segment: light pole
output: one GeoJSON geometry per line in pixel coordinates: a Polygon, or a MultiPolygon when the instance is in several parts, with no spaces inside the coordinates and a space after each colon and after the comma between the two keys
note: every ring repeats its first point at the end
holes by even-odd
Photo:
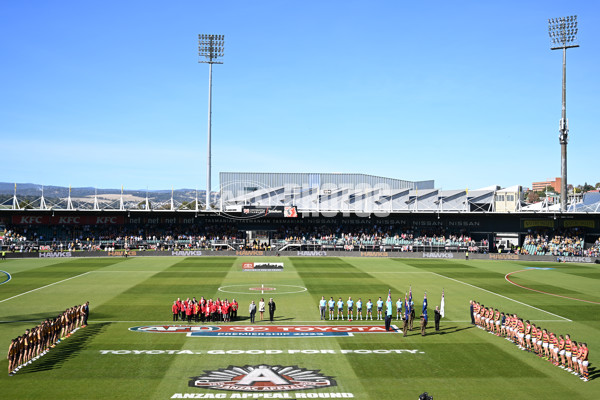
{"type": "Polygon", "coordinates": [[[560,196],[561,208],[561,212],[566,212],[567,208],[567,154],[568,132],[568,121],[566,117],[566,49],[571,48],[580,47],[575,43],[577,32],[577,15],[558,18],[548,19],[549,26],[548,28],[551,41],[551,50],[563,49],[562,88],[562,111],[559,129],[559,142],[561,146],[561,192],[560,196]]]}
{"type": "Polygon", "coordinates": [[[212,64],[222,64],[224,63],[216,60],[224,56],[224,35],[203,34],[199,34],[198,39],[199,63],[209,63],[209,86],[208,109],[208,132],[207,155],[207,177],[206,200],[206,209],[210,209],[211,181],[211,125],[212,103],[212,64]]]}

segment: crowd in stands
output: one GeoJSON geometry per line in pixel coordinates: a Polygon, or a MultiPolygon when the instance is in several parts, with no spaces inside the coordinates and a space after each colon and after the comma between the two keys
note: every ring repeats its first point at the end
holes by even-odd
{"type": "MultiPolygon", "coordinates": [[[[261,238],[247,239],[246,228],[239,228],[233,223],[214,225],[184,225],[180,224],[99,226],[87,225],[25,226],[14,226],[0,235],[0,247],[7,252],[57,251],[178,250],[301,250],[388,251],[408,252],[421,251],[466,251],[474,253],[484,253],[496,251],[485,238],[474,239],[468,232],[459,230],[452,231],[441,228],[430,228],[420,229],[392,224],[369,224],[359,225],[335,224],[299,224],[265,228],[261,238]]],[[[536,255],[600,257],[600,238],[592,244],[585,245],[584,235],[580,230],[566,230],[529,232],[520,246],[512,246],[508,251],[515,254],[536,255]]]]}
{"type": "Polygon", "coordinates": [[[521,254],[538,255],[569,256],[584,256],[586,252],[584,244],[584,238],[578,232],[574,232],[567,230],[562,231],[533,233],[527,234],[519,251],[521,254]]]}
{"type": "Polygon", "coordinates": [[[350,251],[355,250],[378,250],[382,251],[393,249],[399,251],[415,251],[419,248],[426,247],[433,247],[445,249],[458,247],[475,252],[488,250],[488,243],[485,239],[478,243],[464,232],[450,233],[443,229],[431,230],[417,230],[406,227],[401,227],[393,225],[374,225],[353,227],[335,226],[309,227],[297,226],[293,229],[281,229],[275,236],[283,244],[289,243],[326,245],[335,249],[350,251]]]}

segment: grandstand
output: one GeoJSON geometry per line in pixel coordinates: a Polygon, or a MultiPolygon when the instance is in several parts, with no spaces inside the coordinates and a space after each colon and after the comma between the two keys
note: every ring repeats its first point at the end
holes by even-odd
{"type": "MultiPolygon", "coordinates": [[[[265,173],[221,172],[220,177],[220,191],[210,195],[214,202],[206,208],[204,192],[189,189],[156,191],[124,190],[97,190],[91,191],[87,188],[56,190],[53,198],[45,197],[42,186],[38,192],[40,197],[32,196],[30,187],[25,201],[21,199],[16,184],[12,198],[5,195],[5,199],[0,205],[0,213],[4,210],[103,211],[124,211],[131,212],[168,211],[202,213],[248,213],[252,208],[278,210],[293,206],[298,213],[358,213],[362,214],[421,213],[560,213],[560,205],[544,201],[533,204],[525,204],[522,188],[517,185],[504,188],[497,185],[474,189],[443,190],[435,187],[433,180],[411,181],[361,174],[321,173],[265,173]]],[[[600,213],[600,193],[587,193],[568,205],[567,213],[600,213]]]]}
{"type": "Polygon", "coordinates": [[[521,186],[450,190],[436,189],[433,180],[415,182],[362,174],[288,173],[253,173],[225,172],[220,174],[221,187],[213,207],[206,208],[199,200],[199,192],[190,190],[149,192],[132,194],[122,189],[118,194],[69,188],[64,197],[43,198],[20,200],[16,185],[13,196],[0,209],[0,222],[7,230],[0,244],[3,249],[18,253],[45,251],[89,251],[134,250],[172,251],[179,250],[234,251],[257,250],[278,253],[291,251],[386,252],[392,254],[422,252],[458,252],[487,253],[506,251],[525,256],[597,256],[600,233],[600,194],[587,192],[578,203],[570,204],[568,213],[561,213],[557,205],[524,205],[521,186]],[[110,202],[100,200],[101,195],[110,202]]]}

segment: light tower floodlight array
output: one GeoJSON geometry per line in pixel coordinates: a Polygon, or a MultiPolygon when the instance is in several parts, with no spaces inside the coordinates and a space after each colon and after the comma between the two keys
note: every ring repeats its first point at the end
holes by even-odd
{"type": "Polygon", "coordinates": [[[572,16],[548,19],[549,27],[548,26],[551,43],[551,49],[560,49],[564,48],[579,47],[576,43],[576,36],[578,31],[577,24],[577,15],[572,16]]]}
{"type": "Polygon", "coordinates": [[[548,19],[548,30],[551,43],[551,50],[563,49],[562,86],[562,109],[561,118],[559,124],[559,142],[561,146],[561,183],[560,202],[561,212],[567,211],[567,162],[568,124],[568,120],[566,116],[566,49],[571,48],[580,47],[576,43],[578,30],[577,25],[577,15],[564,17],[548,19]]]}
{"type": "Polygon", "coordinates": [[[210,206],[211,188],[211,126],[212,104],[212,64],[221,64],[224,62],[216,61],[224,56],[224,35],[204,34],[198,34],[198,53],[200,57],[199,63],[209,63],[209,86],[208,109],[208,132],[207,155],[207,177],[206,200],[206,209],[208,210],[212,207],[210,206]]]}
{"type": "Polygon", "coordinates": [[[200,59],[198,63],[221,64],[223,63],[215,60],[224,56],[224,35],[202,34],[198,34],[198,46],[200,59]]]}

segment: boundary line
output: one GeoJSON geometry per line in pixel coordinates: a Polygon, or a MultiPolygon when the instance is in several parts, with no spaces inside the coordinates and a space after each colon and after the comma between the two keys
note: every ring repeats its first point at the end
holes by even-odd
{"type": "Polygon", "coordinates": [[[439,276],[459,283],[481,290],[495,295],[517,303],[537,310],[553,316],[558,317],[564,320],[569,322],[573,322],[573,321],[565,317],[547,311],[528,304],[508,297],[474,285],[452,278],[433,272],[432,273],[439,276]]]}
{"type": "Polygon", "coordinates": [[[11,274],[5,271],[1,270],[0,269],[0,273],[3,273],[7,275],[8,279],[0,283],[0,285],[4,284],[9,282],[12,278],[11,274]]]}
{"type": "Polygon", "coordinates": [[[29,293],[49,287],[58,284],[75,278],[80,277],[89,273],[93,271],[89,271],[84,273],[83,273],[66,279],[49,284],[35,289],[30,290],[14,296],[10,297],[6,299],[0,300],[0,303],[16,298],[29,293]]]}
{"type": "Polygon", "coordinates": [[[514,285],[520,288],[540,293],[566,299],[600,305],[600,302],[597,302],[588,300],[580,299],[572,297],[560,295],[535,289],[520,285],[510,280],[508,277],[519,272],[530,271],[529,268],[525,270],[514,271],[505,275],[505,280],[514,285]]]}

